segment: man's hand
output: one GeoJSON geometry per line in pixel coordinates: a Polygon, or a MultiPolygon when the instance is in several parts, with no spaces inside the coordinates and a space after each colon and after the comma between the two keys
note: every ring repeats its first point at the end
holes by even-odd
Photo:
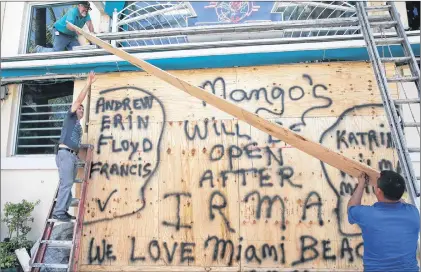
{"type": "Polygon", "coordinates": [[[78,108],[83,102],[88,92],[90,92],[91,88],[91,86],[96,80],[94,71],[91,71],[88,75],[86,83],[86,85],[82,91],[80,93],[78,97],[72,105],[71,111],[75,113],[78,108]]]}
{"type": "Polygon", "coordinates": [[[353,193],[349,201],[348,202],[348,206],[347,204],[348,209],[352,206],[354,206],[361,205],[361,201],[364,189],[369,183],[369,177],[366,173],[362,173],[357,179],[358,181],[358,185],[357,187],[353,193]]]}
{"type": "Polygon", "coordinates": [[[368,185],[370,180],[369,176],[365,173],[363,173],[357,178],[359,186],[366,185],[368,185]]]}
{"type": "Polygon", "coordinates": [[[66,22],[66,25],[67,29],[68,29],[75,32],[79,35],[82,35],[82,33],[74,27],[71,25],[70,24],[67,20],[66,22]]]}
{"type": "Polygon", "coordinates": [[[96,81],[95,72],[93,71],[91,71],[88,76],[87,79],[87,85],[91,85],[96,81]]]}

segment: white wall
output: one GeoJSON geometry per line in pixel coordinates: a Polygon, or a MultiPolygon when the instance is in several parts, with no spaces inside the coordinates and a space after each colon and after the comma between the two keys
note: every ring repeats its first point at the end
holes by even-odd
{"type": "MultiPolygon", "coordinates": [[[[19,89],[17,85],[8,85],[9,91],[9,97],[1,104],[1,170],[1,209],[3,209],[5,202],[11,202],[16,203],[24,199],[31,201],[41,200],[40,204],[36,207],[33,213],[35,220],[28,238],[34,240],[38,239],[41,234],[43,224],[45,220],[58,183],[58,174],[54,160],[54,156],[11,156],[13,151],[16,127],[16,120],[19,102],[19,89]]],[[[8,230],[3,223],[1,223],[0,239],[7,237],[8,230]]]]}
{"type": "Polygon", "coordinates": [[[5,8],[7,3],[3,1],[4,2],[0,2],[0,15],[1,19],[0,23],[1,21],[0,37],[2,36],[3,28],[3,21],[5,8]]]}
{"type": "Polygon", "coordinates": [[[27,7],[27,2],[7,2],[4,6],[4,14],[2,20],[3,24],[2,25],[1,53],[2,57],[15,55],[19,53],[21,49],[23,43],[21,41],[21,35],[23,32],[24,27],[20,27],[24,25],[23,21],[25,12],[25,8],[27,7]]]}
{"type": "Polygon", "coordinates": [[[403,2],[397,2],[399,1],[395,2],[396,9],[397,9],[400,15],[400,18],[404,28],[408,28],[409,27],[408,22],[408,18],[406,8],[406,3],[402,1],[403,2]]]}

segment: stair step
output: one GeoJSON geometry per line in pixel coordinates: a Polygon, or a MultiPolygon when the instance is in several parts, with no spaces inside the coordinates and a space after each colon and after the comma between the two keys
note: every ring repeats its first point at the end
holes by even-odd
{"type": "Polygon", "coordinates": [[[40,267],[48,268],[65,269],[69,268],[68,267],[68,264],[52,264],[38,263],[34,263],[30,266],[37,268],[42,268],[40,267]]]}
{"type": "Polygon", "coordinates": [[[396,25],[397,25],[397,21],[391,21],[387,22],[388,21],[384,22],[371,22],[370,25],[372,27],[376,26],[379,27],[377,26],[384,27],[392,27],[396,25]]]}
{"type": "Polygon", "coordinates": [[[404,127],[420,127],[420,123],[418,122],[406,122],[402,125],[404,125],[404,127]]]}
{"type": "Polygon", "coordinates": [[[396,105],[407,104],[413,104],[420,103],[420,99],[416,98],[414,99],[398,99],[394,100],[394,101],[396,105]]]}
{"type": "Polygon", "coordinates": [[[411,57],[392,57],[390,58],[380,58],[382,62],[387,62],[402,63],[406,63],[410,61],[411,59],[411,57]]]}
{"type": "Polygon", "coordinates": [[[392,5],[383,5],[381,6],[373,6],[365,7],[365,10],[368,11],[374,11],[389,10],[391,6],[392,5]]]}
{"type": "Polygon", "coordinates": [[[53,247],[72,247],[72,241],[54,240],[41,240],[40,243],[42,244],[46,244],[53,247]]]}
{"type": "Polygon", "coordinates": [[[63,221],[56,219],[50,218],[46,220],[48,221],[46,222],[54,223],[52,222],[57,223],[66,223],[71,222],[73,223],[77,221],[74,219],[69,220],[71,221],[63,221]]]}
{"type": "Polygon", "coordinates": [[[396,77],[388,78],[387,77],[387,81],[390,82],[412,82],[417,80],[419,78],[415,76],[402,76],[404,77],[398,76],[394,76],[396,77]]]}
{"type": "Polygon", "coordinates": [[[400,44],[405,40],[402,38],[382,38],[380,39],[375,39],[375,43],[378,45],[382,45],[395,44],[400,44]]]}
{"type": "Polygon", "coordinates": [[[412,147],[414,148],[408,148],[408,152],[415,153],[420,152],[420,150],[421,148],[417,147],[412,147]]]}

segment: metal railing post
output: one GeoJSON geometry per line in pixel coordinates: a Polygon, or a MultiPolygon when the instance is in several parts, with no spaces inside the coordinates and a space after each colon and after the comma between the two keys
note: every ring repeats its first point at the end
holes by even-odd
{"type": "MultiPolygon", "coordinates": [[[[112,18],[112,27],[111,32],[113,33],[117,33],[118,31],[117,20],[118,22],[118,14],[117,9],[114,9],[113,15],[112,18]]],[[[116,47],[116,40],[112,40],[111,43],[112,46],[115,47],[116,47]]]]}

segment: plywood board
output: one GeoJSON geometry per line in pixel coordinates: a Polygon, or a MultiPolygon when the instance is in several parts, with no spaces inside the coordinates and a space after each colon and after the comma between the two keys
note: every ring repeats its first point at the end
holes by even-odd
{"type": "MultiPolygon", "coordinates": [[[[99,76],[92,89],[89,117],[88,141],[95,146],[93,171],[88,195],[83,234],[80,271],[191,271],[342,270],[362,270],[362,250],[360,229],[348,224],[344,208],[356,183],[352,178],[279,140],[200,101],[176,90],[171,86],[141,72],[99,76]]],[[[331,64],[283,65],[241,68],[177,71],[171,72],[197,86],[201,85],[211,92],[207,80],[225,85],[226,95],[214,90],[228,100],[236,89],[235,103],[274,122],[279,123],[314,141],[378,169],[388,168],[395,169],[397,158],[390,140],[387,122],[371,69],[367,63],[345,63],[331,64]],[[284,98],[273,90],[273,85],[286,91],[284,98]],[[273,95],[276,99],[264,99],[264,94],[273,95]],[[245,94],[243,101],[236,96],[245,94]]],[[[370,187],[363,197],[364,203],[373,203],[375,199],[370,187]]]]}

